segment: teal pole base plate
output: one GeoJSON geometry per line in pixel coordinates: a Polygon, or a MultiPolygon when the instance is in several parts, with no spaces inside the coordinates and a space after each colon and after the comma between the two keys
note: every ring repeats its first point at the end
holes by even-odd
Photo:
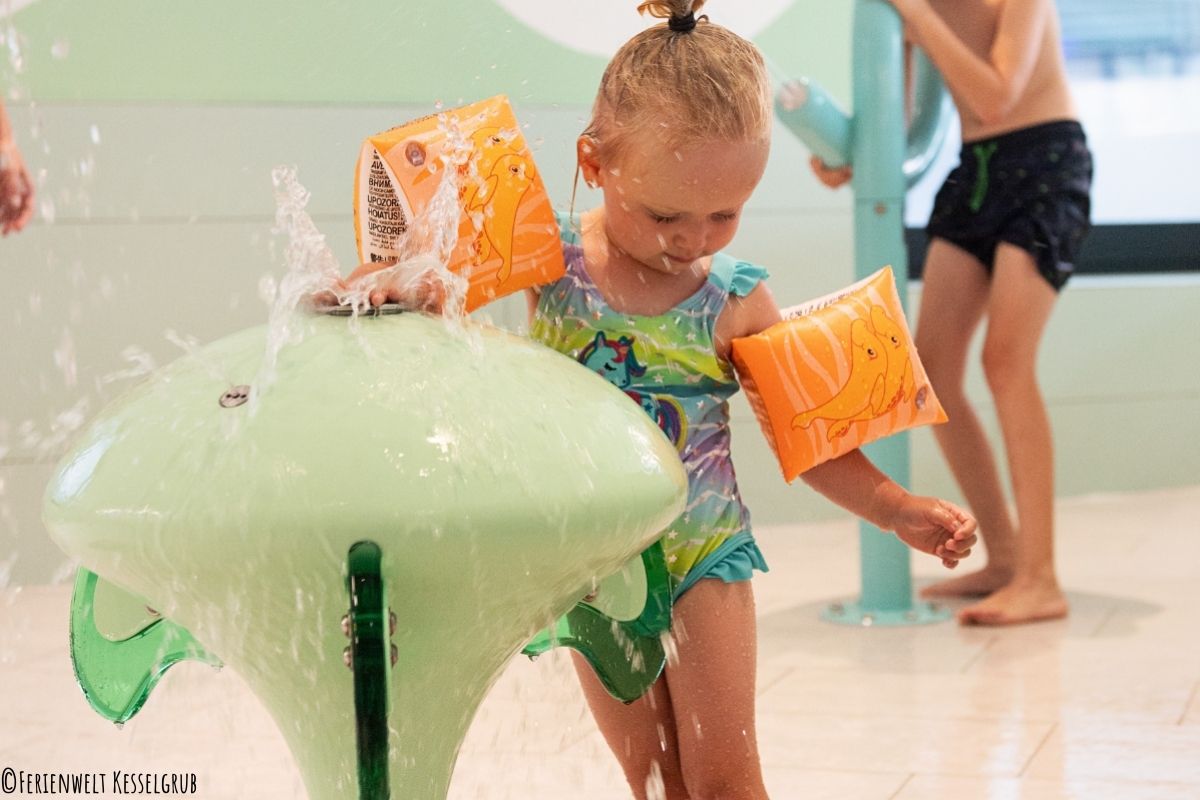
{"type": "Polygon", "coordinates": [[[951,609],[938,603],[926,602],[919,602],[906,609],[890,609],[866,608],[858,601],[849,600],[831,603],[820,612],[820,618],[824,621],[836,624],[864,627],[894,627],[936,623],[948,620],[952,615],[951,609]]]}

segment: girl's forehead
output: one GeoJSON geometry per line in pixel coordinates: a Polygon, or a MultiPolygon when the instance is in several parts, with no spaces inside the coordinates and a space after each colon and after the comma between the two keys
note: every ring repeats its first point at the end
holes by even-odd
{"type": "Polygon", "coordinates": [[[765,167],[768,145],[766,141],[709,141],[676,146],[661,144],[632,148],[609,170],[628,188],[631,184],[641,194],[651,195],[684,191],[696,191],[722,196],[748,195],[758,182],[765,167]]]}

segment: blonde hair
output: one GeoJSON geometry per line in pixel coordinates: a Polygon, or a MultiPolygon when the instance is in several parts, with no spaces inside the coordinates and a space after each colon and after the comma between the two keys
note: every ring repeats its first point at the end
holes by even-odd
{"type": "Polygon", "coordinates": [[[598,158],[609,163],[619,159],[635,139],[644,142],[648,136],[673,146],[704,140],[740,141],[769,139],[772,111],[770,82],[763,58],[756,46],[725,28],[709,22],[707,16],[700,16],[689,29],[690,19],[704,4],[705,0],[654,0],[638,4],[637,11],[671,22],[656,25],[637,34],[618,50],[603,74],[593,108],[592,120],[583,134],[595,140],[598,158]]]}

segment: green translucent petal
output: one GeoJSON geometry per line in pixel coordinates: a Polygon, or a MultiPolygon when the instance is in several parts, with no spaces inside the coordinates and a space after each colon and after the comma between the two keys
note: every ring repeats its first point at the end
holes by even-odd
{"type": "MultiPolygon", "coordinates": [[[[565,646],[577,650],[588,660],[605,689],[614,697],[626,703],[631,703],[643,695],[658,678],[667,660],[661,636],[669,630],[671,614],[671,589],[663,548],[657,542],[641,554],[640,561],[631,563],[626,569],[632,571],[638,567],[645,580],[615,581],[611,579],[601,585],[600,592],[619,592],[623,584],[633,591],[645,591],[640,614],[632,620],[624,620],[607,615],[590,602],[579,602],[551,628],[542,631],[522,650],[525,655],[535,657],[555,647],[565,646]]],[[[614,605],[627,605],[627,599],[621,598],[614,605]]]]}
{"type": "Polygon", "coordinates": [[[137,713],[160,678],[170,666],[186,658],[221,667],[221,661],[206,651],[183,627],[157,616],[141,599],[102,580],[96,574],[82,568],[77,573],[72,602],[70,626],[70,649],[76,677],[89,703],[101,715],[113,722],[123,723],[137,713]]]}

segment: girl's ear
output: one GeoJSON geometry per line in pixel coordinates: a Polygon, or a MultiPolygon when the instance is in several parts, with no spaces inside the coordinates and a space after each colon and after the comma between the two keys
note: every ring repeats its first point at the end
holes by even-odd
{"type": "Polygon", "coordinates": [[[577,140],[577,162],[586,184],[592,189],[601,184],[602,176],[598,156],[598,143],[593,137],[587,134],[583,134],[577,140]]]}

